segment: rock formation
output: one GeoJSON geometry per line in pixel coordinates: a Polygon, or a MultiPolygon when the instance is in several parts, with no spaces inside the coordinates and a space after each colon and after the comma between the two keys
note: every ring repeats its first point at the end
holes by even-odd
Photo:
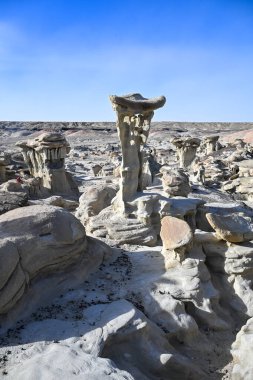
{"type": "Polygon", "coordinates": [[[238,243],[253,240],[253,228],[252,217],[244,215],[244,216],[237,214],[223,215],[222,217],[219,215],[211,213],[207,213],[206,217],[208,221],[215,231],[218,236],[222,239],[229,242],[234,243],[238,243]]]}
{"type": "MultiPolygon", "coordinates": [[[[38,131],[22,145],[32,178],[13,143],[12,136],[19,138],[33,133],[28,123],[12,124],[0,131],[2,149],[11,154],[3,181],[0,188],[0,232],[0,377],[18,380],[79,378],[121,380],[199,379],[247,380],[252,378],[251,352],[253,345],[253,285],[253,146],[238,133],[239,140],[225,141],[229,127],[233,131],[244,128],[248,125],[214,123],[191,124],[168,122],[150,124],[154,110],[164,104],[165,98],[146,99],[137,94],[124,97],[110,97],[117,116],[117,129],[110,123],[72,124],[71,131],[66,123],[61,125],[72,149],[68,155],[69,146],[62,134],[58,134],[55,123],[50,124],[50,133],[40,136],[38,131]],[[79,202],[73,198],[65,167],[77,181],[81,195],[79,202]],[[177,161],[171,138],[175,141],[181,164],[177,161]],[[110,247],[95,238],[105,241],[110,247]],[[20,129],[23,124],[27,130],[20,129]],[[14,128],[13,136],[9,131],[14,128]]],[[[39,124],[32,124],[32,128],[39,128],[39,124]]]]}
{"type": "MultiPolygon", "coordinates": [[[[33,335],[38,342],[50,331],[54,331],[55,340],[59,343],[50,348],[40,346],[40,355],[36,357],[33,352],[19,354],[15,364],[6,377],[7,379],[20,378],[31,379],[35,377],[42,380],[44,378],[58,380],[64,378],[75,379],[76,376],[93,380],[106,378],[114,380],[131,380],[138,379],[147,380],[159,378],[180,379],[184,380],[189,379],[196,380],[200,378],[205,378],[204,373],[196,368],[188,359],[181,355],[172,347],[163,331],[148,319],[145,315],[126,300],[120,300],[108,304],[92,306],[85,310],[82,321],[78,321],[74,324],[68,321],[58,320],[54,322],[50,319],[41,324],[35,322],[28,327],[26,333],[33,335]],[[68,336],[67,331],[75,338],[76,343],[73,347],[70,340],[66,338],[65,345],[58,341],[63,335],[68,336]],[[96,333],[91,333],[91,325],[96,333]]],[[[23,333],[23,341],[28,340],[23,333]]]]}
{"type": "Polygon", "coordinates": [[[144,190],[143,185],[143,175],[142,168],[143,166],[142,151],[144,145],[147,141],[150,129],[151,120],[154,114],[154,110],[158,109],[164,105],[166,100],[165,97],[150,99],[143,98],[140,94],[132,94],[121,97],[117,96],[109,96],[117,116],[117,128],[122,150],[121,178],[118,199],[122,211],[124,212],[128,201],[131,201],[136,195],[137,191],[140,192],[144,190]]]}
{"type": "Polygon", "coordinates": [[[28,205],[28,197],[26,193],[22,192],[16,192],[0,191],[0,215],[5,213],[16,208],[26,206],[28,205]]]}
{"type": "Polygon", "coordinates": [[[65,171],[65,158],[70,149],[70,147],[64,136],[60,133],[54,132],[47,132],[32,140],[23,141],[16,144],[22,148],[22,152],[25,160],[29,168],[31,175],[36,178],[40,178],[39,192],[43,195],[52,194],[77,195],[78,191],[77,187],[69,173],[65,171]]]}
{"type": "Polygon", "coordinates": [[[230,180],[224,182],[222,186],[223,190],[238,195],[242,200],[253,201],[253,192],[252,188],[253,182],[253,162],[252,158],[247,160],[243,160],[236,163],[236,170],[234,175],[230,177],[230,180]]]}
{"type": "Polygon", "coordinates": [[[117,189],[116,191],[116,186],[109,185],[105,184],[105,185],[87,187],[81,196],[79,200],[79,206],[76,212],[76,217],[81,221],[84,226],[89,218],[100,213],[103,209],[111,205],[111,201],[116,195],[117,189]]]}
{"type": "Polygon", "coordinates": [[[163,189],[168,196],[173,197],[178,196],[187,197],[191,190],[191,188],[189,184],[189,178],[185,172],[184,169],[178,168],[180,169],[172,169],[168,166],[164,166],[161,168],[163,189]]]}
{"type": "MultiPolygon", "coordinates": [[[[144,149],[149,133],[151,120],[155,110],[163,106],[166,98],[162,97],[151,99],[144,98],[139,94],[133,94],[122,97],[114,96],[110,97],[113,107],[117,114],[117,128],[122,150],[122,158],[120,174],[120,188],[110,206],[101,210],[99,214],[92,217],[88,220],[87,227],[88,232],[100,237],[107,236],[114,239],[119,242],[129,242],[136,243],[139,239],[143,244],[154,245],[159,234],[160,226],[160,218],[163,212],[168,208],[168,204],[163,199],[162,194],[158,194],[150,191],[145,192],[145,188],[152,184],[153,179],[152,166],[150,157],[144,149]]],[[[80,212],[78,216],[81,221],[82,217],[80,212]]]]}
{"type": "Polygon", "coordinates": [[[232,353],[234,361],[234,365],[232,373],[232,380],[251,380],[253,377],[253,365],[252,361],[253,349],[253,318],[250,318],[237,335],[235,341],[232,346],[232,353]]]}
{"type": "Polygon", "coordinates": [[[6,166],[7,164],[5,156],[3,153],[0,153],[0,183],[4,182],[6,179],[6,166]]]}
{"type": "Polygon", "coordinates": [[[171,144],[175,145],[177,154],[179,159],[179,167],[187,169],[191,165],[194,160],[196,156],[196,152],[198,147],[200,146],[201,140],[197,138],[185,137],[187,138],[175,138],[171,140],[171,144]]]}
{"type": "MultiPolygon", "coordinates": [[[[73,215],[59,207],[43,205],[45,206],[29,206],[13,210],[6,213],[0,217],[0,229],[1,233],[0,240],[0,315],[4,314],[14,307],[37,278],[56,276],[56,279],[51,281],[55,288],[64,282],[64,276],[57,278],[57,273],[65,273],[66,279],[66,271],[71,271],[71,267],[76,264],[81,267],[86,267],[82,273],[87,275],[87,271],[91,270],[92,266],[100,265],[105,249],[102,245],[87,237],[83,226],[73,215]],[[96,249],[96,255],[91,251],[96,249]]],[[[40,300],[44,298],[41,294],[40,300]]]]}
{"type": "Polygon", "coordinates": [[[5,182],[6,180],[6,166],[9,165],[10,161],[10,155],[7,154],[3,152],[1,152],[0,155],[0,183],[5,182]]]}
{"type": "Polygon", "coordinates": [[[193,234],[191,229],[189,225],[183,220],[169,216],[167,216],[162,219],[161,224],[161,230],[160,234],[163,244],[163,253],[165,256],[166,262],[165,264],[167,269],[172,265],[174,260],[183,261],[185,257],[186,250],[190,248],[190,245],[193,239],[193,234]]]}
{"type": "Polygon", "coordinates": [[[211,135],[213,136],[209,136],[205,137],[203,143],[202,141],[202,146],[203,144],[205,154],[207,155],[213,152],[218,150],[219,146],[218,142],[219,138],[219,136],[217,135],[211,135]]]}

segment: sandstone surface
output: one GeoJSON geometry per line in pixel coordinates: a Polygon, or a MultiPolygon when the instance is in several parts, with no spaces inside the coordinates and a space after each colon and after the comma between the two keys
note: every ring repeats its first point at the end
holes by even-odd
{"type": "MultiPolygon", "coordinates": [[[[89,250],[89,243],[86,237],[85,230],[81,224],[73,215],[59,207],[51,206],[38,206],[36,205],[13,210],[6,213],[0,217],[0,229],[1,233],[0,240],[0,258],[1,262],[0,271],[0,314],[4,314],[12,308],[23,295],[35,277],[45,277],[51,274],[66,270],[73,264],[80,262],[85,256],[89,250]]],[[[93,258],[94,263],[99,262],[103,249],[98,250],[98,256],[93,258]]]]}
{"type": "Polygon", "coordinates": [[[207,220],[219,236],[220,237],[225,240],[232,243],[238,243],[253,240],[253,229],[252,218],[238,214],[223,215],[208,213],[206,215],[207,220]]]}
{"type": "Polygon", "coordinates": [[[161,224],[161,237],[163,242],[163,246],[165,250],[167,250],[179,248],[188,244],[192,241],[193,235],[191,230],[188,224],[183,220],[169,216],[167,216],[162,219],[161,224]]]}

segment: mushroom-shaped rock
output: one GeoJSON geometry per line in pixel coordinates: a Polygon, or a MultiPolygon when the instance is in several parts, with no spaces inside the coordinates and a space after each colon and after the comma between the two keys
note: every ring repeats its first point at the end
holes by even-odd
{"type": "Polygon", "coordinates": [[[110,96],[110,100],[115,107],[122,109],[122,113],[124,110],[136,114],[146,112],[153,111],[164,106],[165,102],[166,102],[166,98],[163,96],[147,99],[149,98],[144,98],[141,94],[137,93],[127,94],[129,95],[120,96],[112,95],[110,96]]]}
{"type": "Polygon", "coordinates": [[[179,159],[179,163],[180,167],[184,168],[188,168],[191,165],[195,158],[197,149],[200,145],[201,141],[200,139],[191,137],[180,138],[176,137],[171,140],[171,142],[176,148],[179,159]]]}
{"type": "Polygon", "coordinates": [[[130,95],[120,96],[113,95],[109,97],[113,107],[117,114],[117,128],[122,150],[121,179],[120,184],[120,188],[115,206],[123,215],[127,207],[126,202],[133,200],[137,192],[141,192],[145,189],[146,181],[142,178],[145,177],[145,172],[143,172],[143,161],[144,155],[142,154],[144,144],[146,144],[150,130],[151,120],[154,115],[154,111],[164,105],[167,100],[163,95],[157,98],[148,99],[137,93],[129,94],[130,95]]]}
{"type": "Polygon", "coordinates": [[[165,216],[161,222],[161,229],[160,234],[163,244],[163,248],[162,252],[165,257],[165,267],[168,268],[175,265],[175,262],[182,262],[184,259],[185,253],[188,247],[190,247],[193,238],[193,234],[191,229],[187,222],[178,218],[170,216],[165,216]]]}
{"type": "Polygon", "coordinates": [[[204,138],[203,143],[203,145],[205,150],[205,154],[209,154],[217,150],[218,146],[219,135],[211,135],[213,136],[208,136],[204,138]]]}
{"type": "Polygon", "coordinates": [[[61,194],[78,196],[78,189],[70,174],[65,171],[65,158],[70,149],[69,144],[62,133],[56,132],[47,132],[40,135],[34,139],[30,139],[26,141],[18,142],[16,145],[22,148],[24,159],[28,166],[31,174],[33,177],[40,178],[39,195],[52,194],[60,195],[61,194]]]}
{"type": "Polygon", "coordinates": [[[238,243],[253,240],[253,226],[251,222],[251,218],[239,215],[238,214],[222,215],[211,213],[206,213],[206,217],[208,221],[215,231],[218,236],[222,239],[229,242],[234,243],[238,243]]]}

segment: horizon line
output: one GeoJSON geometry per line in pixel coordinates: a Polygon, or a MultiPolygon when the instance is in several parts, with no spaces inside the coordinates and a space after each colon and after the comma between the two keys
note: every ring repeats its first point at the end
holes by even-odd
{"type": "MultiPolygon", "coordinates": [[[[66,120],[56,120],[58,121],[52,120],[0,120],[0,123],[115,123],[116,121],[117,120],[109,121],[111,120],[90,121],[92,120],[86,121],[66,120]]],[[[231,124],[232,123],[249,124],[253,124],[253,121],[206,121],[185,121],[165,120],[154,120],[150,123],[158,122],[156,123],[220,123],[222,124],[227,123],[231,124]]]]}

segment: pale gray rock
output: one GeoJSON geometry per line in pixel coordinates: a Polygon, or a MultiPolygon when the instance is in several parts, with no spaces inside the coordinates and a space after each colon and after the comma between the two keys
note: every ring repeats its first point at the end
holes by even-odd
{"type": "Polygon", "coordinates": [[[107,165],[103,165],[100,171],[99,171],[97,175],[103,177],[109,177],[113,176],[114,170],[115,170],[115,166],[111,164],[105,164],[107,165]]]}
{"type": "Polygon", "coordinates": [[[252,221],[250,217],[244,216],[237,214],[223,215],[219,215],[211,213],[206,213],[206,217],[208,221],[218,236],[227,241],[233,243],[238,243],[253,240],[253,226],[252,221]]]}
{"type": "Polygon", "coordinates": [[[104,379],[113,380],[134,380],[134,378],[127,372],[116,367],[112,361],[107,359],[93,356],[85,353],[80,347],[82,341],[80,341],[79,345],[71,345],[51,344],[38,354],[34,353],[30,358],[25,357],[20,364],[14,365],[7,371],[9,371],[5,378],[9,380],[35,380],[60,380],[64,379],[73,380],[75,379],[80,380],[84,379],[95,380],[100,380],[104,379]]]}
{"type": "Polygon", "coordinates": [[[84,319],[73,324],[69,321],[53,320],[46,320],[41,323],[31,323],[22,334],[22,340],[27,343],[32,336],[36,343],[34,348],[25,353],[21,351],[8,369],[7,379],[15,379],[20,380],[24,378],[30,380],[34,379],[35,374],[38,379],[44,379],[43,375],[50,379],[55,380],[64,378],[73,379],[81,379],[85,378],[95,380],[107,378],[112,380],[135,379],[150,380],[167,379],[176,380],[180,378],[181,380],[205,378],[205,375],[192,364],[189,359],[179,354],[170,344],[165,333],[129,302],[124,300],[119,300],[106,305],[102,304],[90,307],[85,310],[83,315],[84,319]],[[48,344],[44,345],[40,342],[46,338],[48,344]],[[52,343],[56,338],[59,344],[52,343]]]}
{"type": "MultiPolygon", "coordinates": [[[[81,223],[71,214],[63,209],[58,207],[45,205],[43,206],[30,206],[10,211],[0,217],[0,229],[1,233],[0,242],[0,279],[0,314],[8,312],[22,296],[28,284],[36,277],[46,277],[53,274],[64,271],[72,265],[79,262],[86,255],[89,257],[88,253],[92,246],[95,248],[94,240],[86,238],[85,230],[81,223]]],[[[101,262],[101,249],[97,245],[98,253],[98,258],[90,258],[91,262],[97,260],[101,262]]]]}
{"type": "Polygon", "coordinates": [[[161,194],[154,192],[150,193],[147,191],[135,198],[132,202],[128,202],[128,214],[123,215],[114,208],[114,204],[104,209],[97,215],[90,217],[86,224],[87,232],[97,237],[107,237],[121,244],[141,244],[150,246],[154,246],[160,233],[161,225],[161,218],[168,215],[184,219],[194,231],[196,224],[195,217],[198,206],[204,203],[202,200],[185,198],[166,198],[161,194]]]}
{"type": "Polygon", "coordinates": [[[196,156],[197,149],[202,141],[198,138],[186,137],[176,137],[171,140],[171,144],[175,145],[177,153],[179,160],[179,164],[180,168],[184,168],[186,169],[190,167],[194,160],[196,156]]]}
{"type": "Polygon", "coordinates": [[[223,303],[230,309],[238,315],[241,320],[245,320],[245,316],[252,317],[253,315],[253,297],[252,284],[253,262],[253,246],[252,242],[246,242],[238,244],[235,244],[220,240],[220,241],[210,240],[202,241],[204,251],[207,257],[207,266],[212,273],[215,286],[220,290],[220,296],[223,303]]]}
{"type": "Polygon", "coordinates": [[[26,193],[18,192],[14,192],[0,191],[0,215],[5,213],[16,208],[22,207],[28,205],[28,197],[26,193]]]}
{"type": "Polygon", "coordinates": [[[149,246],[154,246],[157,240],[157,233],[152,225],[146,225],[134,218],[128,218],[114,212],[111,206],[103,210],[97,215],[90,218],[89,219],[86,225],[87,232],[88,232],[96,237],[106,237],[115,241],[120,244],[141,244],[149,246]]]}
{"type": "Polygon", "coordinates": [[[105,208],[111,205],[112,199],[116,196],[117,190],[117,186],[110,186],[106,184],[101,184],[96,186],[97,185],[90,186],[85,188],[83,193],[79,199],[79,206],[76,212],[76,217],[81,221],[84,226],[88,219],[93,216],[97,215],[105,208]]]}
{"type": "Polygon", "coordinates": [[[192,241],[193,237],[192,231],[190,227],[186,221],[170,216],[165,216],[161,221],[161,229],[160,234],[163,244],[163,253],[165,257],[166,261],[165,265],[167,269],[174,265],[174,260],[182,261],[184,258],[187,249],[192,241]]]}
{"type": "Polygon", "coordinates": [[[183,169],[171,169],[171,168],[167,166],[163,166],[160,171],[161,171],[162,175],[162,179],[163,189],[166,194],[171,197],[176,196],[178,196],[187,197],[191,190],[191,188],[189,184],[189,178],[183,169]]]}
{"type": "Polygon", "coordinates": [[[163,106],[167,99],[163,96],[158,98],[148,99],[139,94],[130,94],[123,96],[118,96],[114,95],[110,96],[110,100],[114,109],[117,114],[117,122],[116,124],[121,145],[122,151],[121,178],[118,196],[118,207],[121,212],[125,212],[126,202],[136,196],[137,191],[141,191],[144,190],[143,186],[145,182],[142,177],[143,157],[142,153],[143,147],[146,143],[148,138],[152,119],[155,110],[163,106]]]}
{"type": "Polygon", "coordinates": [[[206,155],[207,155],[217,150],[218,150],[219,145],[218,144],[219,136],[217,135],[214,135],[210,136],[206,136],[201,144],[204,149],[206,155]]]}
{"type": "Polygon", "coordinates": [[[64,208],[70,211],[74,211],[79,205],[79,203],[77,201],[69,199],[66,199],[61,196],[55,196],[57,195],[43,199],[33,200],[29,200],[29,205],[50,205],[64,208]]]}
{"type": "Polygon", "coordinates": [[[237,335],[235,341],[232,346],[232,352],[234,364],[232,374],[232,380],[252,380],[253,376],[253,364],[252,360],[253,354],[253,318],[250,318],[237,335]]]}
{"type": "Polygon", "coordinates": [[[209,213],[217,215],[222,219],[224,216],[228,216],[232,214],[237,214],[244,215],[250,218],[253,217],[253,209],[240,202],[239,203],[235,202],[227,201],[222,203],[221,201],[219,202],[209,202],[205,204],[198,207],[196,217],[196,227],[200,230],[209,232],[214,231],[213,227],[211,226],[206,217],[206,214],[209,213]]]}
{"type": "Polygon", "coordinates": [[[237,163],[237,165],[239,168],[239,177],[252,177],[253,175],[253,159],[249,159],[247,160],[243,160],[237,163]]]}

